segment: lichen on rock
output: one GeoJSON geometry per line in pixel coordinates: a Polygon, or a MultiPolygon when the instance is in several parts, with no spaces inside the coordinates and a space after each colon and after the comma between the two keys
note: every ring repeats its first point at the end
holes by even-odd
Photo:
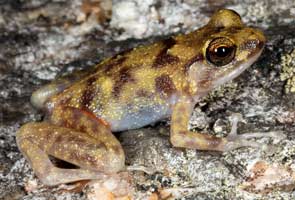
{"type": "Polygon", "coordinates": [[[283,55],[281,58],[282,72],[280,77],[282,81],[286,81],[285,90],[286,93],[295,93],[295,49],[293,49],[291,53],[283,55]]]}

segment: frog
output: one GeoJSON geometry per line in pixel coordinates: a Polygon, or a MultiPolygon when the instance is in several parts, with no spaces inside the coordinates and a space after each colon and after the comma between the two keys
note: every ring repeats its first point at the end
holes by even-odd
{"type": "Polygon", "coordinates": [[[189,33],[175,35],[163,40],[133,48],[106,59],[96,65],[88,72],[79,73],[75,78],[62,78],[46,85],[33,93],[31,97],[31,102],[36,108],[45,110],[46,116],[45,121],[25,123],[17,132],[16,139],[18,147],[28,161],[38,178],[46,185],[55,185],[83,180],[101,179],[107,175],[119,173],[126,170],[125,159],[125,154],[119,141],[113,133],[140,128],[164,120],[170,119],[170,143],[173,148],[185,148],[199,150],[226,152],[238,148],[248,146],[260,146],[237,134],[233,134],[223,137],[219,137],[204,133],[189,130],[188,126],[190,118],[196,104],[212,90],[237,77],[257,60],[263,51],[266,42],[266,38],[261,30],[246,26],[237,12],[229,9],[222,9],[215,12],[207,24],[200,28],[189,33]],[[78,167],[71,169],[59,168],[51,161],[50,156],[70,163],[78,167]]]}

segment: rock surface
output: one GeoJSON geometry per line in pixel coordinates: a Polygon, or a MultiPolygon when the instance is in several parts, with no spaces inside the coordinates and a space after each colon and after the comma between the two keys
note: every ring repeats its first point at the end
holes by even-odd
{"type": "Polygon", "coordinates": [[[173,148],[169,142],[168,127],[169,122],[164,122],[157,125],[123,133],[119,136],[127,155],[127,165],[141,165],[158,172],[148,175],[139,171],[131,173],[133,195],[135,199],[151,199],[164,198],[170,195],[174,198],[199,199],[295,199],[294,189],[295,185],[295,63],[295,4],[294,0],[272,1],[265,0],[237,1],[224,1],[186,0],[182,1],[148,0],[132,0],[107,2],[101,7],[98,1],[80,0],[67,1],[63,0],[30,0],[26,1],[14,0],[1,0],[0,5],[0,167],[0,199],[95,199],[87,189],[82,192],[66,192],[60,187],[45,187],[36,178],[28,164],[18,150],[15,141],[15,134],[19,127],[26,122],[42,120],[43,114],[32,107],[29,102],[30,94],[37,88],[58,76],[79,69],[92,66],[103,58],[137,45],[151,42],[163,37],[180,32],[185,32],[199,28],[207,22],[214,11],[224,7],[236,10],[241,15],[244,22],[250,25],[259,27],[264,30],[268,40],[264,53],[258,61],[237,79],[213,92],[198,104],[192,117],[190,127],[191,129],[223,136],[230,130],[229,117],[234,113],[241,113],[245,122],[239,124],[239,133],[265,132],[266,136],[273,132],[281,131],[288,138],[278,141],[266,137],[256,140],[262,144],[273,144],[273,149],[266,151],[262,149],[244,148],[222,154],[173,148]],[[275,182],[267,183],[270,174],[275,182]],[[112,17],[108,12],[112,7],[112,17]],[[262,166],[258,163],[267,163],[262,166]]]}

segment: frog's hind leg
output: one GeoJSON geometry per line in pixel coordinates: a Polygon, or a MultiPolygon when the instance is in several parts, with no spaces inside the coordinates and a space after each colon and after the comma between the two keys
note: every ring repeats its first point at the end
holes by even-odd
{"type": "Polygon", "coordinates": [[[45,122],[37,123],[29,123],[20,128],[16,138],[19,148],[31,164],[34,171],[44,184],[49,185],[53,185],[88,179],[100,179],[124,169],[125,156],[122,148],[119,142],[112,134],[109,128],[100,120],[88,113],[77,109],[76,108],[62,108],[63,112],[58,111],[53,114],[52,123],[45,122]],[[64,169],[54,166],[47,155],[50,155],[73,164],[80,167],[80,169],[64,169]]]}

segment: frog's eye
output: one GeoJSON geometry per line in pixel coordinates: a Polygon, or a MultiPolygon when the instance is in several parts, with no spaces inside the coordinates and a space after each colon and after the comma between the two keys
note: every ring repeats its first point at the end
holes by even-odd
{"type": "Polygon", "coordinates": [[[209,62],[217,66],[223,66],[229,63],[234,59],[236,50],[236,46],[233,43],[233,42],[226,38],[217,38],[213,40],[212,40],[206,50],[206,57],[209,62]]]}

